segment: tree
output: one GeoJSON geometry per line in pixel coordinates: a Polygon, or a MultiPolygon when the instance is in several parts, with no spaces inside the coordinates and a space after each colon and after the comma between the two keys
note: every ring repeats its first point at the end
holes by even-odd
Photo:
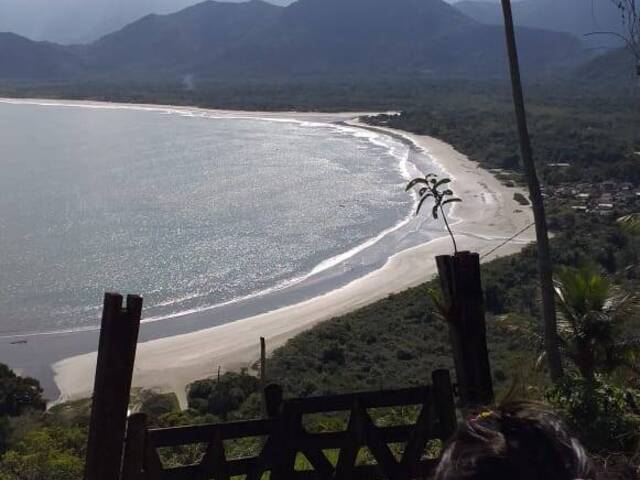
{"type": "Polygon", "coordinates": [[[45,410],[46,404],[42,396],[43,391],[38,381],[32,378],[26,377],[19,377],[6,365],[0,363],[0,417],[5,416],[18,416],[30,409],[35,410],[45,410]]]}
{"type": "Polygon", "coordinates": [[[556,277],[556,294],[559,317],[559,331],[563,351],[587,381],[594,381],[596,373],[609,373],[621,367],[627,367],[637,373],[640,371],[637,361],[640,356],[640,339],[627,336],[624,330],[625,325],[632,320],[637,319],[636,298],[632,296],[616,295],[612,284],[598,272],[594,266],[587,265],[577,269],[563,269],[556,277]]]}
{"type": "Polygon", "coordinates": [[[625,34],[621,35],[610,32],[602,32],[604,33],[616,35],[622,38],[625,42],[628,48],[635,57],[637,64],[637,73],[640,77],[640,19],[638,7],[635,0],[611,0],[621,12],[622,20],[626,30],[625,34]]]}
{"type": "Polygon", "coordinates": [[[545,351],[547,358],[551,379],[555,382],[559,381],[563,375],[563,370],[558,341],[556,312],[554,298],[553,271],[551,259],[548,229],[544,204],[533,156],[527,122],[520,72],[510,0],[501,0],[503,9],[513,94],[513,98],[519,133],[521,155],[529,190],[534,216],[537,241],[538,267],[542,297],[543,309],[545,351]]]}
{"type": "Polygon", "coordinates": [[[434,204],[432,208],[432,216],[436,221],[439,217],[439,211],[442,216],[449,235],[452,240],[455,254],[458,253],[457,245],[455,237],[450,227],[444,207],[448,204],[461,202],[462,200],[453,196],[454,194],[452,190],[447,188],[443,190],[440,188],[451,184],[451,179],[447,178],[439,179],[437,174],[429,173],[423,178],[417,178],[412,180],[406,187],[406,191],[409,191],[418,185],[422,185],[418,192],[419,199],[416,214],[419,214],[425,202],[429,199],[433,199],[434,204]]]}
{"type": "Polygon", "coordinates": [[[12,449],[5,453],[0,462],[0,479],[5,480],[78,480],[82,479],[84,449],[86,441],[86,432],[77,428],[42,428],[28,433],[12,449]]]}

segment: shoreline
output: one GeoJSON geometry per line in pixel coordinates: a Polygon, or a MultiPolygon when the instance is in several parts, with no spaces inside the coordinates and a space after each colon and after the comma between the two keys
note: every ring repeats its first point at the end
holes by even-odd
{"type": "MultiPolygon", "coordinates": [[[[269,353],[299,333],[329,319],[349,312],[429,280],[436,272],[434,256],[451,252],[450,238],[441,237],[391,255],[383,266],[336,289],[307,300],[229,323],[178,335],[144,341],[139,344],[133,384],[137,388],[176,392],[183,407],[186,403],[186,386],[193,381],[212,376],[219,366],[227,370],[235,370],[252,365],[259,356],[258,337],[266,337],[269,353]]],[[[197,108],[131,104],[127,106],[180,111],[199,111],[231,117],[241,115],[302,121],[307,119],[338,122],[343,121],[346,125],[401,137],[424,152],[454,179],[453,188],[466,202],[456,205],[454,229],[461,249],[487,253],[515,233],[531,223],[532,213],[513,200],[513,194],[522,189],[505,187],[491,174],[448,145],[436,139],[389,128],[371,126],[352,119],[372,112],[319,113],[222,111],[197,108]]],[[[61,393],[56,403],[90,396],[96,358],[96,352],[63,359],[52,366],[56,383],[61,393]]],[[[534,239],[526,234],[487,257],[483,261],[517,252],[534,239]]],[[[121,108],[128,105],[102,103],[104,107],[121,108]]],[[[55,104],[71,104],[75,102],[40,101],[55,104]]]]}

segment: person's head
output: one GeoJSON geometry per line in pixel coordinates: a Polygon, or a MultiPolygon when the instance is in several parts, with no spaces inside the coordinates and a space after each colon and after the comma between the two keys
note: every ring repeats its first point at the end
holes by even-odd
{"type": "Polygon", "coordinates": [[[591,462],[580,442],[568,433],[560,419],[547,409],[540,405],[528,402],[509,402],[495,408],[481,411],[464,422],[446,447],[436,473],[436,480],[497,480],[502,479],[535,480],[593,480],[595,476],[591,462]]]}

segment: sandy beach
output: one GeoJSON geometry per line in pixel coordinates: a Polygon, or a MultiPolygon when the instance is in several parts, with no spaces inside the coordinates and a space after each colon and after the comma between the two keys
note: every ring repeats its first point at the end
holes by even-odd
{"type": "MultiPolygon", "coordinates": [[[[321,322],[361,307],[392,294],[422,283],[433,277],[436,271],[435,256],[450,253],[452,249],[450,239],[443,237],[393,255],[383,267],[351,282],[346,286],[309,300],[259,315],[207,329],[185,334],[139,343],[134,376],[134,387],[176,392],[184,407],[186,403],[186,386],[193,381],[214,375],[220,365],[226,371],[251,366],[259,356],[259,337],[266,337],[269,351],[278,348],[295,335],[321,322]]],[[[454,180],[453,189],[465,202],[455,207],[453,228],[461,249],[479,252],[483,256],[483,261],[517,252],[533,240],[533,229],[528,231],[490,255],[485,255],[503,242],[532,223],[532,215],[529,207],[523,207],[513,199],[514,193],[520,190],[502,185],[494,176],[442,141],[429,137],[410,134],[402,131],[381,128],[377,130],[402,136],[430,155],[454,180]]],[[[56,383],[61,393],[58,402],[87,397],[91,394],[96,358],[96,352],[62,360],[53,365],[56,383]]],[[[254,112],[218,112],[230,116],[258,116],[270,118],[292,118],[319,121],[345,121],[354,126],[364,126],[352,119],[359,114],[350,113],[336,114],[292,113],[270,114],[254,112]]]]}

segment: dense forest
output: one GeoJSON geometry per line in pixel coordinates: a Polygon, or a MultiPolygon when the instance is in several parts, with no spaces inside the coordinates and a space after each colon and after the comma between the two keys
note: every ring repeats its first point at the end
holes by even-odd
{"type": "MultiPolygon", "coordinates": [[[[527,90],[535,154],[542,173],[551,230],[553,258],[558,273],[587,265],[620,296],[634,295],[640,282],[640,231],[619,220],[640,210],[637,202],[629,195],[617,201],[624,184],[631,183],[631,193],[640,185],[640,135],[637,92],[560,90],[533,85],[527,90]],[[606,212],[579,210],[573,194],[559,195],[565,185],[580,185],[594,194],[611,196],[613,204],[606,212]],[[601,190],[608,181],[611,189],[601,190]]],[[[632,368],[599,369],[589,385],[566,351],[567,380],[556,386],[549,384],[540,356],[542,347],[535,246],[528,246],[522,253],[483,264],[482,270],[492,372],[499,396],[515,392],[518,396],[548,402],[560,411],[595,456],[629,471],[639,445],[640,375],[632,368]]],[[[437,285],[430,282],[320,325],[296,337],[275,352],[268,362],[269,380],[284,385],[286,396],[308,396],[357,390],[370,390],[424,384],[433,369],[452,366],[447,330],[427,291],[437,285]]],[[[372,123],[440,137],[487,168],[500,169],[505,181],[520,182],[518,149],[508,90],[501,85],[420,85],[407,81],[383,96],[373,97],[370,92],[385,84],[360,89],[345,84],[311,90],[283,88],[280,95],[267,94],[266,87],[256,87],[253,96],[204,97],[195,103],[205,106],[263,108],[403,110],[400,114],[384,115],[368,120],[372,123]]],[[[18,378],[5,367],[0,373],[0,480],[77,479],[81,476],[89,401],[60,405],[45,413],[36,381],[18,378]]],[[[259,386],[253,372],[227,373],[219,379],[204,379],[189,387],[189,410],[180,413],[174,396],[136,391],[131,407],[149,414],[153,425],[166,426],[257,417],[260,413],[259,386]]],[[[186,463],[202,453],[195,449],[177,449],[164,453],[166,462],[186,463]]],[[[629,320],[618,334],[627,339],[640,332],[637,306],[626,312],[629,320]]],[[[160,97],[168,103],[191,103],[193,96],[181,98],[160,97]]],[[[256,447],[252,443],[232,446],[237,455],[256,447]]],[[[334,418],[318,419],[319,428],[342,420],[334,418]]],[[[132,93],[128,100],[151,101],[151,97],[132,93]]]]}

